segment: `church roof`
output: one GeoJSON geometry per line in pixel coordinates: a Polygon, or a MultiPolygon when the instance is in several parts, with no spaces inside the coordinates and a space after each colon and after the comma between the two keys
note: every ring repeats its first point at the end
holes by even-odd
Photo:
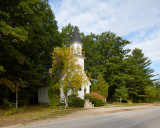
{"type": "Polygon", "coordinates": [[[74,30],[71,41],[71,44],[75,42],[77,42],[81,44],[82,44],[80,40],[78,29],[78,28],[79,27],[75,26],[74,30]]]}

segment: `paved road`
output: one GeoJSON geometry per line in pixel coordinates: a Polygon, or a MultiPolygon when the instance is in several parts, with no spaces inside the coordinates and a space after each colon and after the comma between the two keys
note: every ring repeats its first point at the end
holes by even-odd
{"type": "Polygon", "coordinates": [[[51,123],[43,124],[36,125],[23,127],[24,128],[160,128],[160,107],[156,107],[154,108],[145,109],[130,111],[122,112],[110,114],[101,115],[90,117],[65,121],[51,123]]]}

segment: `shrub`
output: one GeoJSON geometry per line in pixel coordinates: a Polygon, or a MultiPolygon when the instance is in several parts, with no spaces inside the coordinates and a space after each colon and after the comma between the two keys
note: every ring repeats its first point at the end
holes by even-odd
{"type": "Polygon", "coordinates": [[[11,103],[5,98],[3,102],[3,108],[6,109],[10,109],[14,107],[14,104],[11,103]]]}
{"type": "Polygon", "coordinates": [[[103,106],[105,102],[103,100],[99,99],[96,99],[95,98],[91,99],[91,100],[95,107],[103,106]]]}
{"type": "Polygon", "coordinates": [[[86,99],[90,99],[91,98],[90,94],[85,94],[84,98],[86,99]]]}
{"type": "Polygon", "coordinates": [[[91,98],[93,98],[103,100],[105,99],[104,96],[103,96],[96,92],[91,93],[89,94],[91,98]]]}
{"type": "Polygon", "coordinates": [[[91,101],[93,105],[94,104],[95,107],[102,106],[104,105],[105,101],[104,100],[105,98],[98,93],[96,92],[92,92],[94,93],[87,94],[85,95],[85,99],[89,99],[90,103],[91,101]]]}
{"type": "Polygon", "coordinates": [[[53,80],[50,80],[49,91],[48,89],[49,93],[48,91],[49,104],[51,108],[57,108],[60,104],[60,85],[61,84],[57,83],[55,85],[53,80]]]}
{"type": "Polygon", "coordinates": [[[103,100],[105,99],[103,96],[96,92],[91,92],[93,93],[87,94],[86,93],[85,98],[88,99],[93,98],[103,100]]]}
{"type": "Polygon", "coordinates": [[[68,106],[71,107],[84,107],[85,100],[84,102],[84,100],[80,98],[75,96],[76,95],[72,95],[68,97],[68,106]]]}

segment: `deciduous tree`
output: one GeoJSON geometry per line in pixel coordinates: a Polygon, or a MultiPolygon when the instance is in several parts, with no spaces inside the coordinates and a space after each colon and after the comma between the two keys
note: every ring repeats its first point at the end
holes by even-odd
{"type": "Polygon", "coordinates": [[[72,93],[76,95],[77,95],[78,90],[82,87],[82,84],[85,84],[86,80],[83,73],[82,68],[77,62],[77,60],[73,54],[72,55],[73,51],[71,51],[69,47],[64,46],[61,48],[54,48],[54,50],[52,54],[52,60],[53,58],[52,64],[52,68],[50,68],[50,74],[54,76],[52,77],[59,77],[59,80],[61,84],[61,91],[63,92],[65,100],[66,107],[68,107],[68,92],[72,90],[72,93]]]}

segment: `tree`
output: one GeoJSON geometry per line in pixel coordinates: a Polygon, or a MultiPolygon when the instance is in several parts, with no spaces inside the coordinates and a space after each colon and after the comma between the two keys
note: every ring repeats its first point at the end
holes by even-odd
{"type": "Polygon", "coordinates": [[[156,89],[156,86],[152,85],[151,86],[147,86],[145,89],[145,96],[146,94],[145,98],[145,102],[154,102],[156,99],[159,93],[159,90],[156,89]]]}
{"type": "Polygon", "coordinates": [[[97,83],[93,85],[92,84],[91,91],[93,92],[97,92],[103,96],[105,97],[103,98],[107,98],[108,94],[108,90],[109,84],[108,86],[107,81],[106,83],[103,77],[103,75],[99,74],[97,77],[97,83]]]}
{"type": "Polygon", "coordinates": [[[60,34],[62,39],[62,43],[67,46],[69,46],[69,45],[71,41],[74,28],[74,26],[69,23],[69,24],[62,28],[62,30],[60,34]]]}
{"type": "Polygon", "coordinates": [[[159,101],[160,101],[160,79],[158,79],[158,80],[154,82],[154,86],[156,87],[157,93],[156,100],[159,101]]]}
{"type": "Polygon", "coordinates": [[[129,99],[133,100],[135,102],[139,102],[139,101],[143,102],[145,99],[145,90],[147,86],[153,85],[154,78],[153,80],[151,79],[154,75],[153,74],[154,70],[149,68],[148,66],[151,64],[151,60],[148,59],[148,57],[145,57],[141,49],[136,48],[136,49],[133,50],[131,55],[128,56],[128,58],[126,58],[127,63],[128,63],[126,72],[131,78],[126,81],[126,87],[128,88],[129,94],[129,99]]]}
{"type": "Polygon", "coordinates": [[[108,98],[108,100],[110,100],[114,98],[114,95],[115,89],[124,84],[124,78],[126,73],[124,69],[124,59],[130,50],[128,49],[124,49],[125,46],[131,42],[122,39],[122,38],[111,32],[104,32],[99,35],[92,34],[88,35],[83,38],[85,54],[86,58],[85,67],[85,69],[92,73],[92,77],[97,80],[97,76],[99,73],[104,75],[102,76],[109,85],[108,98]]]}
{"type": "Polygon", "coordinates": [[[124,86],[119,87],[121,88],[115,89],[114,97],[116,101],[121,101],[119,102],[123,101],[127,102],[128,100],[128,89],[124,86]]]}
{"type": "Polygon", "coordinates": [[[52,68],[50,68],[50,73],[53,77],[57,77],[58,76],[61,86],[61,91],[63,92],[64,96],[65,104],[67,108],[68,106],[68,93],[71,89],[73,94],[77,95],[78,90],[81,88],[82,84],[83,84],[87,81],[86,80],[82,71],[82,67],[78,64],[76,59],[72,53],[74,52],[72,51],[71,51],[69,47],[64,46],[61,48],[54,48],[54,50],[52,54],[52,68]]]}
{"type": "MultiPolygon", "coordinates": [[[[5,87],[6,90],[10,90],[14,92],[16,84],[18,83],[21,85],[18,85],[22,92],[20,97],[24,97],[24,99],[37,97],[37,86],[43,85],[44,82],[48,74],[48,70],[51,66],[51,59],[50,54],[54,46],[61,46],[61,39],[59,38],[59,34],[58,30],[57,23],[49,5],[47,0],[15,0],[10,1],[8,0],[1,0],[0,9],[0,50],[0,65],[4,67],[5,72],[0,74],[0,85],[5,87]],[[21,83],[26,83],[27,87],[25,89],[21,88],[25,85],[21,83]],[[18,81],[21,80],[21,82],[18,81]]],[[[13,98],[10,98],[10,101],[14,101],[13,98]]],[[[11,94],[13,93],[8,93],[11,94]]]]}

